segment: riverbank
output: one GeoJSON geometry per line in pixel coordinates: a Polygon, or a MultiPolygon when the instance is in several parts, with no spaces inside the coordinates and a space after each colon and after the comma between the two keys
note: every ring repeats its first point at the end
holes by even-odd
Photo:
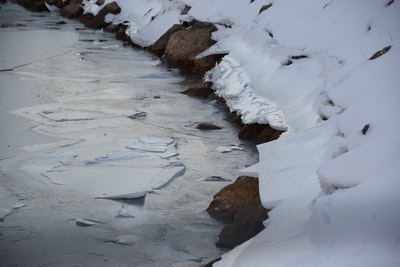
{"type": "MultiPolygon", "coordinates": [[[[116,25],[105,21],[107,15],[118,15],[122,11],[117,2],[100,2],[86,8],[90,12],[84,12],[85,7],[81,1],[75,1],[68,4],[42,1],[36,2],[19,2],[29,10],[51,10],[50,6],[54,6],[59,9],[61,16],[77,19],[87,27],[97,29],[102,29],[107,32],[117,32],[116,38],[132,46],[138,46],[145,49],[159,57],[170,67],[179,69],[181,74],[198,74],[200,78],[198,82],[187,89],[183,93],[194,96],[199,96],[218,100],[222,104],[228,106],[225,99],[216,95],[212,89],[212,82],[205,82],[201,77],[218,63],[227,53],[219,53],[197,58],[200,54],[216,43],[211,37],[212,33],[218,29],[211,23],[200,22],[195,20],[173,25],[153,43],[136,42],[127,35],[127,27],[122,23],[116,25]],[[43,7],[38,8],[39,4],[43,7]]],[[[230,206],[236,206],[233,216],[239,217],[232,221],[221,220],[228,224],[219,235],[217,244],[222,247],[232,248],[253,237],[264,228],[262,223],[267,217],[267,210],[262,207],[259,197],[258,187],[254,187],[251,191],[244,194],[252,199],[245,201],[243,194],[247,188],[239,183],[230,190],[229,196],[221,196],[215,199],[213,203],[221,208],[228,197],[230,206]],[[258,211],[252,210],[255,202],[258,211]]],[[[263,143],[277,139],[283,131],[269,126],[269,124],[251,123],[246,124],[242,120],[242,116],[231,110],[227,120],[239,126],[238,138],[244,139],[259,143],[263,143]]],[[[185,9],[190,9],[187,5],[180,15],[185,15],[185,9]]],[[[233,213],[229,208],[222,212],[233,213]]],[[[206,128],[210,130],[210,125],[206,128]]]]}
{"type": "Polygon", "coordinates": [[[91,266],[160,266],[160,262],[170,266],[197,266],[219,256],[222,251],[214,246],[221,225],[203,213],[216,192],[234,179],[237,171],[258,160],[254,147],[237,139],[235,126],[224,120],[225,115],[213,99],[193,99],[181,93],[190,81],[165,68],[159,60],[143,51],[126,47],[106,33],[82,28],[78,22],[59,23],[64,19],[49,14],[27,13],[12,6],[6,13],[2,13],[1,33],[12,46],[2,42],[2,50],[10,59],[0,76],[2,83],[2,101],[1,118],[8,118],[7,127],[2,129],[1,154],[1,248],[1,265],[18,264],[22,266],[76,264],[91,266]],[[200,130],[196,127],[204,121],[220,126],[219,130],[200,130]],[[20,58],[18,51],[33,51],[37,51],[28,57],[20,58]],[[129,200],[123,198],[138,198],[144,189],[146,194],[144,198],[129,200]],[[14,44],[13,40],[26,40],[14,44]]]}
{"type": "MultiPolygon", "coordinates": [[[[215,94],[224,99],[230,110],[235,112],[244,124],[269,124],[272,129],[286,132],[277,140],[259,145],[260,163],[246,169],[247,173],[258,174],[261,201],[264,208],[273,208],[264,224],[268,227],[254,238],[225,254],[214,266],[264,266],[266,262],[275,266],[335,266],[348,264],[364,266],[373,265],[397,266],[400,261],[397,255],[398,246],[395,238],[399,233],[396,227],[400,222],[397,211],[398,195],[399,152],[398,124],[393,123],[397,119],[399,96],[396,85],[400,82],[397,74],[399,53],[398,42],[400,35],[398,26],[399,1],[359,3],[339,0],[323,3],[312,1],[293,2],[281,0],[270,4],[259,1],[205,1],[181,0],[173,1],[153,0],[114,1],[122,10],[117,14],[106,14],[101,9],[113,1],[86,1],[76,9],[88,18],[101,17],[107,24],[122,25],[122,38],[141,47],[151,47],[173,24],[183,24],[177,35],[191,31],[187,27],[196,21],[213,25],[218,29],[211,33],[214,44],[193,60],[225,55],[203,78],[211,83],[215,94]]],[[[50,9],[57,11],[55,1],[50,9]]]]}

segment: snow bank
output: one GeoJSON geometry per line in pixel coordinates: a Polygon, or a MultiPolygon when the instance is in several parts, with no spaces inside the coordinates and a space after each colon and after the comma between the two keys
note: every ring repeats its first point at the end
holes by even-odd
{"type": "MultiPolygon", "coordinates": [[[[260,164],[246,171],[259,174],[262,201],[265,206],[274,207],[266,223],[266,229],[256,237],[223,256],[216,266],[400,266],[399,248],[400,224],[399,201],[400,145],[398,115],[400,111],[400,78],[398,74],[400,53],[399,1],[315,1],[309,0],[297,1],[281,0],[272,2],[219,0],[145,1],[141,0],[125,1],[117,1],[123,10],[122,14],[107,18],[113,21],[128,21],[128,33],[132,40],[142,46],[150,45],[171,25],[191,18],[216,23],[218,30],[212,34],[217,43],[199,56],[230,52],[205,78],[213,81],[217,94],[225,98],[230,108],[239,113],[245,123],[268,123],[274,128],[288,131],[285,136],[276,141],[259,146],[260,164]],[[179,15],[185,4],[191,7],[187,15],[179,15]]],[[[90,11],[91,0],[86,10],[90,11]]]]}
{"type": "MultiPolygon", "coordinates": [[[[136,44],[142,47],[147,47],[151,45],[174,24],[180,24],[180,15],[185,6],[185,5],[177,1],[157,0],[133,0],[129,1],[116,1],[121,8],[121,12],[119,14],[115,15],[110,14],[106,16],[106,22],[111,22],[115,24],[124,23],[128,25],[127,34],[132,40],[136,44]]],[[[111,2],[114,2],[111,0],[107,0],[100,6],[96,5],[96,1],[91,0],[84,2],[84,13],[91,13],[95,15],[100,11],[102,7],[111,2]]]]}

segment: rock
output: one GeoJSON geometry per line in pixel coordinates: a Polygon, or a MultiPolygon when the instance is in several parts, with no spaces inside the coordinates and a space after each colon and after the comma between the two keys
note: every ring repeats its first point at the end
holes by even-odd
{"type": "Polygon", "coordinates": [[[258,178],[243,176],[237,179],[234,183],[227,186],[217,193],[207,209],[207,212],[210,216],[227,224],[222,230],[219,236],[217,246],[221,247],[232,248],[251,238],[261,231],[264,227],[262,222],[268,218],[268,211],[262,206],[259,195],[258,178]]]}
{"type": "Polygon", "coordinates": [[[204,97],[208,97],[213,94],[212,83],[210,82],[200,82],[190,87],[186,90],[181,93],[192,96],[204,97]]]}
{"type": "Polygon", "coordinates": [[[264,125],[256,123],[252,124],[247,124],[243,126],[239,132],[239,138],[244,139],[252,140],[256,140],[259,135],[261,134],[264,129],[265,125],[264,125]]]}
{"type": "Polygon", "coordinates": [[[237,112],[230,112],[226,119],[228,121],[232,123],[234,123],[238,125],[243,126],[242,122],[239,115],[238,116],[237,112]]]}
{"type": "Polygon", "coordinates": [[[110,24],[106,26],[103,30],[106,32],[116,33],[120,30],[118,29],[122,26],[120,24],[116,25],[117,24],[110,24]]]}
{"type": "Polygon", "coordinates": [[[78,18],[82,15],[83,11],[83,9],[79,3],[70,3],[68,4],[62,8],[60,13],[63,17],[70,18],[78,18]]]}
{"type": "Polygon", "coordinates": [[[216,244],[217,247],[233,249],[235,246],[239,245],[253,237],[263,230],[264,226],[261,221],[257,223],[249,225],[250,224],[231,224],[224,227],[219,235],[218,240],[216,244]]]}
{"type": "Polygon", "coordinates": [[[279,138],[279,136],[284,132],[274,129],[268,125],[265,125],[263,130],[257,137],[257,141],[261,143],[263,143],[275,140],[279,138]]]}
{"type": "Polygon", "coordinates": [[[272,3],[271,3],[264,5],[260,8],[259,13],[260,14],[268,9],[272,6],[272,3]]]}
{"type": "Polygon", "coordinates": [[[263,143],[271,141],[277,139],[283,131],[281,131],[274,129],[268,125],[267,124],[263,124],[253,123],[255,124],[250,124],[244,125],[241,129],[239,133],[239,138],[243,139],[254,140],[255,140],[260,143],[263,143]]]}
{"type": "Polygon", "coordinates": [[[44,0],[17,0],[17,3],[27,9],[31,11],[49,11],[46,6],[44,0]]]}
{"type": "Polygon", "coordinates": [[[196,129],[203,130],[218,130],[222,129],[222,128],[214,124],[206,122],[202,122],[202,123],[197,124],[196,129]]]}
{"type": "Polygon", "coordinates": [[[108,24],[103,20],[105,20],[105,16],[109,14],[117,14],[121,12],[121,9],[115,1],[113,1],[104,6],[95,17],[94,15],[88,13],[83,15],[80,17],[80,21],[87,27],[96,29],[100,29],[106,27],[108,24]]]}
{"type": "Polygon", "coordinates": [[[153,45],[149,47],[149,51],[160,57],[165,54],[165,51],[169,40],[172,34],[176,32],[181,30],[185,30],[185,27],[181,25],[177,24],[175,24],[156,41],[153,45]]]}
{"type": "Polygon", "coordinates": [[[214,56],[205,57],[205,58],[196,59],[197,55],[205,50],[215,43],[215,41],[211,39],[211,32],[216,30],[215,26],[209,23],[197,23],[186,29],[178,30],[172,33],[169,39],[165,50],[165,54],[168,62],[172,67],[177,67],[187,71],[199,73],[203,73],[215,66],[214,56]]]}
{"type": "Polygon", "coordinates": [[[126,33],[127,26],[122,24],[120,24],[120,26],[117,32],[115,37],[116,39],[124,42],[128,42],[129,40],[129,38],[127,34],[126,33]]]}

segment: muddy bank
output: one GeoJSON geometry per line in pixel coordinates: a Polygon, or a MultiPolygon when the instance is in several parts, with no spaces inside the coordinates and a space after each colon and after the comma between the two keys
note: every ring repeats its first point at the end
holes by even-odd
{"type": "MultiPolygon", "coordinates": [[[[259,199],[257,179],[239,177],[236,183],[223,189],[216,195],[208,210],[210,216],[220,219],[228,225],[221,231],[217,245],[223,247],[231,248],[247,240],[263,229],[262,223],[267,217],[267,211],[262,208],[259,199]],[[231,221],[220,215],[215,212],[215,206],[223,214],[231,214],[231,221]],[[254,206],[258,207],[256,211],[249,207],[254,206]],[[227,205],[221,205],[227,201],[231,204],[227,205]],[[233,205],[236,211],[230,210],[233,205]],[[216,203],[222,199],[222,203],[216,203]],[[223,209],[227,206],[230,208],[223,209]]],[[[154,54],[171,67],[179,69],[183,75],[192,73],[203,75],[222,59],[225,54],[214,55],[198,58],[197,56],[215,43],[210,34],[217,29],[213,24],[196,21],[192,21],[179,25],[174,25],[157,41],[149,47],[143,48],[154,54]]],[[[88,28],[99,29],[115,33],[116,38],[134,46],[136,46],[125,33],[126,28],[125,24],[113,25],[105,22],[106,14],[117,14],[122,11],[116,2],[112,2],[104,6],[97,15],[83,14],[82,0],[69,1],[43,0],[32,1],[24,0],[17,1],[29,10],[47,12],[49,5],[55,6],[60,9],[60,14],[67,18],[77,19],[88,28]]],[[[228,113],[227,120],[239,126],[238,137],[242,139],[251,140],[257,143],[262,143],[277,139],[282,132],[274,129],[268,125],[256,124],[243,124],[239,113],[228,113]]],[[[216,99],[223,104],[224,100],[217,97],[213,92],[213,85],[209,82],[203,82],[201,79],[188,88],[184,93],[192,96],[216,99]]],[[[198,127],[210,129],[218,126],[204,124],[198,127]]],[[[98,1],[98,6],[102,5],[104,1],[98,1]]]]}

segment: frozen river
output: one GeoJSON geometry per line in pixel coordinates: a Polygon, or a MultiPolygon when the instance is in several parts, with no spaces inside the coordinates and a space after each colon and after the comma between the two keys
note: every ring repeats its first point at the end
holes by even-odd
{"type": "Polygon", "coordinates": [[[221,225],[207,216],[204,211],[216,192],[237,176],[237,171],[257,161],[255,148],[237,139],[237,130],[224,120],[225,114],[214,101],[196,99],[180,94],[192,82],[163,66],[160,61],[143,51],[125,47],[110,34],[82,28],[81,24],[51,14],[31,13],[11,4],[3,4],[0,10],[0,169],[0,266],[196,266],[222,253],[214,245],[221,225]],[[211,122],[223,128],[216,131],[200,131],[195,126],[201,122],[211,122]]]}

